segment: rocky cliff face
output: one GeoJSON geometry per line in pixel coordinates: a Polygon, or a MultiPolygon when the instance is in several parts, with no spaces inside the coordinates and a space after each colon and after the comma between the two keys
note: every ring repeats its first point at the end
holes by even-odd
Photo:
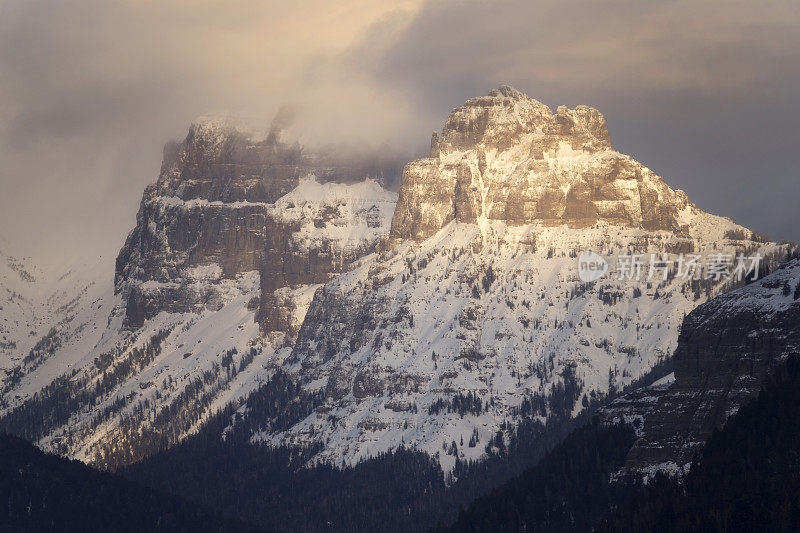
{"type": "Polygon", "coordinates": [[[674,358],[674,383],[621,398],[602,412],[607,421],[624,416],[642,418],[640,438],[628,454],[627,469],[648,473],[656,470],[675,471],[686,468],[715,428],[720,428],[728,418],[758,393],[765,377],[791,353],[800,353],[800,261],[795,260],[762,280],[720,296],[702,305],[689,314],[684,321],[674,358]],[[639,401],[639,397],[647,398],[646,402],[639,401]]]}
{"type": "MultiPolygon", "coordinates": [[[[415,447],[436,456],[446,470],[458,460],[478,459],[498,446],[498,432],[508,440],[519,423],[545,424],[556,417],[575,415],[591,402],[642,377],[674,351],[683,316],[706,299],[731,287],[725,280],[680,278],[674,266],[665,277],[626,279],[617,275],[619,253],[668,254],[775,253],[781,246],[756,242],[749,231],[725,219],[702,212],[638,162],[612,150],[603,116],[591,108],[559,109],[555,112],[511,88],[502,87],[453,111],[440,136],[432,138],[432,156],[406,165],[391,228],[392,246],[360,261],[316,292],[294,347],[280,368],[321,400],[309,415],[288,428],[262,423],[253,440],[277,444],[321,446],[320,459],[347,463],[403,445],[415,447]],[[577,255],[591,249],[611,263],[607,277],[584,284],[577,277],[577,255]]],[[[241,416],[258,416],[244,407],[241,416]]]]}
{"type": "Polygon", "coordinates": [[[160,312],[195,312],[221,309],[225,297],[219,283],[252,271],[259,273],[261,298],[252,304],[258,307],[262,330],[295,334],[299,324],[293,317],[297,304],[284,297],[276,296],[275,291],[285,287],[323,283],[332,275],[347,269],[353,260],[372,251],[382,237],[395,201],[393,194],[384,191],[378,182],[362,183],[366,175],[361,175],[358,186],[347,186],[359,169],[358,164],[332,160],[324,155],[305,152],[301,146],[282,143],[279,130],[273,129],[263,138],[242,132],[231,120],[197,121],[182,144],[168,144],[158,181],[145,190],[135,226],[117,258],[115,289],[126,297],[126,326],[136,328],[160,312]]]}
{"type": "Polygon", "coordinates": [[[450,114],[440,137],[434,136],[430,157],[412,162],[404,169],[400,195],[391,230],[392,238],[424,240],[451,221],[474,223],[480,218],[502,221],[510,225],[522,225],[536,221],[573,227],[590,226],[601,220],[624,226],[653,230],[682,231],[678,213],[688,205],[687,197],[680,191],[673,191],[655,174],[631,158],[613,151],[605,119],[597,110],[582,105],[570,110],[562,105],[553,114],[548,107],[505,85],[483,97],[473,98],[450,114]]]}
{"type": "Polygon", "coordinates": [[[259,318],[263,331],[286,331],[294,341],[308,303],[299,312],[296,304],[287,300],[284,288],[317,286],[328,281],[332,276],[349,270],[356,260],[375,251],[386,235],[396,201],[396,194],[383,189],[378,183],[370,179],[348,186],[331,183],[322,185],[311,179],[304,179],[295,189],[273,204],[267,212],[266,243],[259,268],[262,293],[259,318]]]}
{"type": "Polygon", "coordinates": [[[296,186],[302,173],[310,171],[310,165],[298,146],[286,146],[273,135],[260,142],[253,142],[226,120],[194,123],[182,145],[171,144],[166,147],[159,181],[145,189],[135,228],[130,234],[117,259],[115,284],[117,292],[123,292],[127,303],[126,324],[133,328],[141,327],[146,320],[161,311],[182,312],[221,308],[220,294],[212,282],[222,279],[232,279],[245,272],[258,270],[265,247],[266,213],[268,202],[273,202],[296,186]]]}

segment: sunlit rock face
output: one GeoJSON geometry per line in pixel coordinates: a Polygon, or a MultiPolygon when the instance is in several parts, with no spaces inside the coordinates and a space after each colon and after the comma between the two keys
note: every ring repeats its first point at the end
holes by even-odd
{"type": "Polygon", "coordinates": [[[411,162],[404,170],[401,191],[391,230],[392,238],[423,240],[453,220],[472,223],[481,217],[516,225],[539,221],[576,227],[589,226],[600,220],[642,229],[680,231],[678,212],[688,204],[685,194],[671,189],[654,173],[631,158],[613,150],[605,120],[599,111],[584,105],[571,109],[561,106],[554,113],[545,105],[505,85],[491,92],[488,96],[471,99],[450,114],[440,136],[433,139],[430,157],[411,162]]]}

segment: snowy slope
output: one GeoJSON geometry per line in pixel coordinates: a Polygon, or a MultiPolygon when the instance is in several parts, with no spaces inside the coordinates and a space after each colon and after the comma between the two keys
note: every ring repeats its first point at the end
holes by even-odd
{"type": "MultiPolygon", "coordinates": [[[[156,441],[174,444],[196,430],[209,415],[231,403],[239,404],[290,353],[293,340],[285,331],[262,332],[257,321],[261,284],[259,271],[251,270],[224,277],[219,261],[205,260],[201,264],[179,268],[180,277],[165,280],[131,281],[140,293],[157,293],[166,289],[185,294],[208,296],[188,308],[165,308],[136,328],[125,327],[128,290],[115,289],[112,263],[108,261],[68,274],[51,284],[15,281],[18,292],[27,287],[32,294],[48,293],[41,306],[31,295],[31,306],[18,305],[21,318],[30,307],[31,319],[19,320],[18,330],[31,329],[40,333],[19,349],[10,350],[10,371],[3,388],[3,427],[24,435],[46,449],[105,466],[131,461],[160,446],[156,441]],[[37,341],[41,344],[34,357],[24,357],[37,341]]],[[[264,211],[291,225],[290,240],[297,249],[323,248],[351,256],[364,247],[373,244],[386,235],[397,196],[370,180],[350,185],[332,183],[320,184],[311,176],[301,179],[298,186],[272,204],[263,203],[264,211]]],[[[294,330],[298,330],[319,283],[300,284],[277,288],[273,296],[293,312],[294,330]]],[[[179,210],[203,209],[202,200],[154,199],[179,210]]],[[[236,210],[237,206],[219,202],[221,208],[236,210]]]]}
{"type": "MultiPolygon", "coordinates": [[[[682,319],[690,310],[724,288],[722,282],[696,293],[691,282],[677,277],[667,281],[618,280],[611,276],[586,285],[577,278],[577,252],[596,249],[611,261],[635,242],[644,245],[643,252],[663,253],[685,240],[667,232],[652,233],[600,223],[586,230],[532,225],[512,227],[499,222],[468,225],[453,222],[420,244],[406,243],[391,251],[366,258],[352,271],[338,277],[317,293],[291,357],[283,367],[311,390],[325,391],[325,405],[286,432],[256,434],[253,440],[281,444],[325,444],[319,458],[345,464],[406,444],[438,456],[444,468],[452,467],[456,458],[442,449],[478,436],[476,445],[459,447],[458,458],[475,459],[486,453],[486,443],[507,424],[519,421],[525,400],[544,406],[533,417],[543,422],[554,413],[548,397],[568,379],[575,390],[570,409],[572,415],[582,410],[583,400],[604,396],[612,386],[619,390],[642,376],[674,352],[682,319]],[[440,398],[451,402],[456,394],[477,396],[483,406],[479,413],[432,412],[440,398]]],[[[696,253],[741,251],[741,243],[717,239],[719,233],[734,226],[724,219],[699,215],[699,224],[692,228],[696,253]]],[[[763,245],[762,254],[777,251],[777,245],[763,245]]]]}
{"type": "MultiPolygon", "coordinates": [[[[0,273],[0,288],[8,298],[2,305],[2,333],[6,338],[2,351],[4,372],[2,379],[3,390],[16,386],[23,377],[35,371],[61,348],[77,351],[87,350],[98,340],[107,327],[109,313],[113,305],[113,277],[109,272],[113,267],[113,261],[100,259],[92,263],[79,262],[69,266],[62,265],[48,269],[43,269],[1,253],[4,267],[0,273]]],[[[66,368],[68,361],[59,361],[59,365],[66,368]]]]}
{"type": "Polygon", "coordinates": [[[38,308],[39,296],[36,284],[36,279],[39,274],[32,265],[26,264],[9,254],[7,250],[0,249],[0,366],[4,370],[8,370],[30,344],[38,327],[38,308]]]}

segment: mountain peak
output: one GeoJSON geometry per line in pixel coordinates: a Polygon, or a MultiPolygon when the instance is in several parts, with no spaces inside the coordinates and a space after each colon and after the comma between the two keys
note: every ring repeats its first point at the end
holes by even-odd
{"type": "Polygon", "coordinates": [[[527,99],[531,98],[520,91],[508,85],[500,85],[499,87],[489,92],[489,96],[494,97],[500,96],[520,100],[527,99]]]}
{"type": "Polygon", "coordinates": [[[559,105],[554,114],[549,107],[508,86],[502,86],[485,96],[470,99],[449,114],[440,136],[434,134],[429,157],[409,163],[404,170],[398,207],[392,225],[391,238],[421,240],[430,236],[452,220],[474,222],[481,218],[503,221],[511,225],[522,225],[537,221],[583,227],[601,220],[628,227],[680,232],[679,212],[689,204],[686,197],[668,187],[660,177],[630,157],[613,150],[605,118],[598,110],[582,104],[573,108],[559,105]]]}

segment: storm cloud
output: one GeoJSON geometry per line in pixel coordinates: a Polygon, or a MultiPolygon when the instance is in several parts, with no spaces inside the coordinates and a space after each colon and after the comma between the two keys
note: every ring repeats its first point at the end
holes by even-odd
{"type": "Polygon", "coordinates": [[[800,240],[800,213],[796,207],[800,192],[800,169],[793,151],[800,143],[800,7],[797,2],[571,1],[499,2],[465,1],[435,1],[425,5],[390,44],[379,35],[362,43],[362,51],[378,48],[384,51],[370,67],[375,80],[402,92],[418,111],[436,119],[425,124],[437,128],[446,110],[501,83],[511,84],[549,106],[588,104],[604,112],[616,148],[635,157],[663,176],[672,186],[684,189],[698,206],[779,238],[800,240]]]}
{"type": "Polygon", "coordinates": [[[520,1],[296,2],[198,1],[5,0],[0,11],[0,233],[26,252],[51,262],[67,255],[114,254],[132,225],[143,187],[156,178],[164,142],[185,135],[191,119],[206,113],[240,114],[267,122],[285,104],[300,110],[294,129],[300,139],[313,144],[345,140],[353,144],[391,147],[399,153],[418,154],[433,130],[439,129],[451,108],[500,84],[510,84],[549,105],[593,105],[606,115],[615,147],[643,162],[705,209],[777,238],[800,240],[799,188],[796,151],[800,118],[800,6],[797,2],[637,1],[520,1]]]}

